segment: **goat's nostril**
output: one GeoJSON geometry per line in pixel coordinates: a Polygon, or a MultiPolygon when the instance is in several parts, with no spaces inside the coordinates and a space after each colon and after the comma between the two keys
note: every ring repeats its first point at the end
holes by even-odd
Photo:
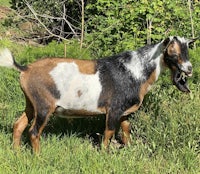
{"type": "Polygon", "coordinates": [[[192,72],[192,66],[188,66],[188,71],[192,72]]]}

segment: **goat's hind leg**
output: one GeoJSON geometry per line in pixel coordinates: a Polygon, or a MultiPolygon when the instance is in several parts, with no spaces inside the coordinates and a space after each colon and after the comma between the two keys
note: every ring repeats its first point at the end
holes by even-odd
{"type": "Polygon", "coordinates": [[[25,111],[20,117],[14,124],[13,129],[13,146],[16,150],[17,149],[20,147],[21,138],[22,134],[30,121],[32,120],[33,116],[33,108],[31,103],[28,99],[27,97],[26,100],[26,107],[25,111]]]}
{"type": "Polygon", "coordinates": [[[30,129],[29,130],[30,137],[32,148],[33,146],[33,152],[37,153],[35,154],[39,153],[40,149],[40,136],[43,130],[47,123],[49,117],[53,112],[56,109],[53,107],[50,106],[52,105],[45,105],[43,104],[44,107],[39,107],[39,108],[35,114],[34,120],[32,125],[30,129]]]}
{"type": "Polygon", "coordinates": [[[14,123],[13,130],[13,145],[14,149],[18,149],[20,146],[21,137],[24,130],[27,127],[28,123],[28,118],[25,112],[24,112],[18,120],[14,123]]]}

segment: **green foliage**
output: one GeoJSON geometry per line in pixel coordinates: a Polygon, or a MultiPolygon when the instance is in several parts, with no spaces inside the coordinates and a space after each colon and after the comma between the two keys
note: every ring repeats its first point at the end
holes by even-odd
{"type": "Polygon", "coordinates": [[[65,43],[67,44],[62,43],[58,43],[54,41],[45,46],[40,47],[36,47],[28,46],[27,47],[24,51],[24,52],[19,53],[21,58],[22,63],[25,62],[25,64],[32,62],[37,59],[43,58],[46,57],[64,57],[65,55],[65,48],[66,50],[66,57],[70,58],[89,59],[90,59],[90,56],[89,51],[82,49],[81,50],[79,44],[75,41],[71,41],[71,43],[65,43]]]}
{"type": "Polygon", "coordinates": [[[80,47],[79,43],[75,40],[71,40],[70,42],[66,43],[62,42],[58,43],[55,41],[52,42],[45,46],[40,46],[36,47],[28,45],[25,45],[25,46],[11,42],[9,39],[2,39],[4,40],[0,40],[0,48],[5,47],[10,48],[14,54],[17,60],[20,59],[21,64],[28,64],[38,59],[46,57],[64,57],[66,53],[66,57],[71,58],[86,59],[90,59],[90,53],[88,49],[83,49],[85,48],[80,49],[80,47]]]}
{"type": "MultiPolygon", "coordinates": [[[[85,1],[85,41],[86,47],[89,47],[93,52],[94,57],[99,57],[106,56],[126,50],[132,50],[142,46],[145,44],[155,43],[171,35],[176,35],[183,36],[188,38],[192,37],[192,23],[194,28],[194,35],[198,37],[200,29],[200,1],[193,1],[191,4],[191,17],[188,0],[178,1],[169,1],[155,0],[151,1],[143,0],[135,1],[137,0],[118,0],[114,1],[96,0],[92,0],[90,1],[85,1]]],[[[81,32],[81,3],[75,0],[65,1],[57,0],[45,1],[41,0],[37,1],[29,0],[28,2],[38,15],[39,20],[53,33],[65,37],[79,37],[81,32]],[[72,33],[66,20],[72,25],[76,33],[72,33]],[[63,20],[63,10],[64,6],[66,10],[65,20],[63,20]]],[[[22,15],[24,15],[35,18],[30,10],[26,5],[25,1],[17,0],[12,0],[11,3],[13,8],[22,15]]],[[[39,25],[35,32],[40,36],[45,37],[48,33],[40,24],[36,22],[38,20],[30,20],[34,23],[34,26],[39,25]]],[[[49,40],[53,38],[50,35],[49,40]]],[[[13,21],[9,23],[13,25],[13,21]]],[[[199,45],[199,40],[196,45],[199,45]]]]}
{"type": "Polygon", "coordinates": [[[11,47],[13,44],[10,39],[4,39],[0,40],[0,47],[11,47]]]}
{"type": "Polygon", "coordinates": [[[199,84],[200,74],[200,55],[199,57],[200,53],[200,47],[197,47],[199,48],[190,51],[191,63],[192,61],[194,71],[193,72],[193,77],[192,79],[193,83],[197,84],[198,82],[199,84]]]}
{"type": "MultiPolygon", "coordinates": [[[[155,43],[170,35],[178,35],[191,38],[192,34],[191,27],[191,22],[189,12],[188,1],[168,1],[156,0],[152,1],[142,0],[139,1],[131,0],[109,1],[99,0],[94,0],[86,6],[86,15],[88,19],[86,26],[86,30],[88,35],[86,39],[93,47],[94,53],[97,57],[102,56],[108,55],[120,52],[124,50],[134,49],[142,46],[145,44],[155,43]]],[[[195,35],[199,35],[200,26],[198,25],[200,18],[199,14],[200,6],[200,2],[194,1],[192,8],[192,14],[194,27],[195,31],[195,35]]]]}
{"type": "Polygon", "coordinates": [[[0,6],[5,6],[9,7],[10,5],[10,0],[1,0],[0,2],[0,6]]]}

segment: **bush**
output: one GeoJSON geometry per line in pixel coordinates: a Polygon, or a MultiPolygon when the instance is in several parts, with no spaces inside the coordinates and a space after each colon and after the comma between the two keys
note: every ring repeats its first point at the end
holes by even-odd
{"type": "MultiPolygon", "coordinates": [[[[153,1],[142,0],[138,1],[132,0],[108,1],[97,0],[93,0],[92,3],[88,3],[86,7],[86,19],[87,17],[86,29],[87,33],[86,42],[92,45],[93,50],[95,57],[107,56],[111,54],[115,54],[122,51],[131,49],[132,50],[140,47],[146,44],[156,43],[160,41],[168,36],[174,35],[178,35],[183,36],[189,38],[192,36],[191,27],[191,19],[190,19],[188,3],[187,1],[163,1],[159,0],[153,1]]],[[[194,34],[198,36],[200,28],[199,27],[200,18],[199,14],[199,8],[200,2],[195,1],[192,5],[192,13],[194,28],[194,34]]],[[[198,45],[200,43],[197,41],[198,45]]]]}

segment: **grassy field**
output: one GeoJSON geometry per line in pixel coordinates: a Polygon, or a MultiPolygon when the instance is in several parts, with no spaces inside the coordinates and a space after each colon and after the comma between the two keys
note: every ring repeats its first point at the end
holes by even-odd
{"type": "MultiPolygon", "coordinates": [[[[76,174],[80,173],[87,174],[106,173],[120,174],[129,173],[138,174],[142,173],[163,174],[191,174],[200,174],[200,121],[199,117],[200,111],[200,78],[199,74],[200,66],[198,55],[200,54],[200,50],[189,51],[194,65],[194,75],[189,81],[190,86],[192,93],[188,95],[180,92],[172,85],[169,76],[169,72],[164,73],[147,96],[140,110],[130,118],[132,125],[132,134],[133,144],[128,147],[117,149],[113,146],[111,146],[109,154],[103,150],[99,150],[97,146],[93,146],[93,142],[90,137],[96,133],[103,134],[105,118],[101,117],[90,119],[84,119],[68,120],[52,117],[42,135],[41,142],[41,153],[37,156],[33,155],[27,134],[28,129],[24,132],[22,140],[22,149],[18,152],[14,151],[12,147],[12,125],[22,112],[24,108],[24,97],[20,89],[18,81],[20,76],[16,71],[4,68],[0,68],[0,113],[1,117],[0,122],[0,173],[9,174],[18,173],[43,174],[64,174],[69,173],[76,174]]],[[[23,64],[27,64],[39,57],[48,56],[62,56],[63,52],[63,46],[55,43],[46,47],[40,48],[35,48],[27,46],[22,47],[5,40],[0,42],[1,46],[8,46],[13,50],[17,60],[23,64]],[[55,54],[55,49],[58,50],[55,54]]],[[[70,49],[69,52],[74,52],[70,49]]]]}
{"type": "MultiPolygon", "coordinates": [[[[164,73],[153,87],[151,91],[146,97],[140,110],[131,116],[130,120],[132,124],[132,137],[133,143],[128,147],[118,149],[111,145],[109,153],[99,149],[98,145],[94,145],[94,138],[96,133],[103,134],[105,118],[99,117],[84,119],[69,120],[58,118],[52,116],[41,137],[41,151],[40,155],[33,155],[28,136],[28,127],[23,134],[22,141],[21,151],[14,151],[12,147],[12,128],[13,124],[23,111],[25,103],[23,94],[19,85],[19,73],[13,70],[0,67],[0,169],[0,173],[5,174],[69,174],[126,174],[200,174],[200,94],[200,47],[195,50],[191,50],[190,54],[194,68],[193,76],[189,81],[191,92],[190,94],[184,94],[180,92],[171,84],[169,72],[164,73]]],[[[64,47],[62,44],[52,43],[45,47],[32,47],[28,45],[19,45],[10,41],[9,39],[0,39],[0,47],[7,47],[12,50],[18,62],[22,64],[28,64],[39,58],[46,56],[64,56],[64,47]]],[[[79,57],[90,58],[88,51],[80,51],[76,43],[67,46],[67,57],[79,57]]],[[[1,0],[0,5],[4,5],[9,6],[9,0],[1,0]]],[[[8,29],[0,27],[0,32],[8,29]]],[[[0,33],[2,37],[6,34],[0,33]]]]}
{"type": "Polygon", "coordinates": [[[9,0],[1,0],[0,2],[0,6],[10,6],[9,0]]]}

